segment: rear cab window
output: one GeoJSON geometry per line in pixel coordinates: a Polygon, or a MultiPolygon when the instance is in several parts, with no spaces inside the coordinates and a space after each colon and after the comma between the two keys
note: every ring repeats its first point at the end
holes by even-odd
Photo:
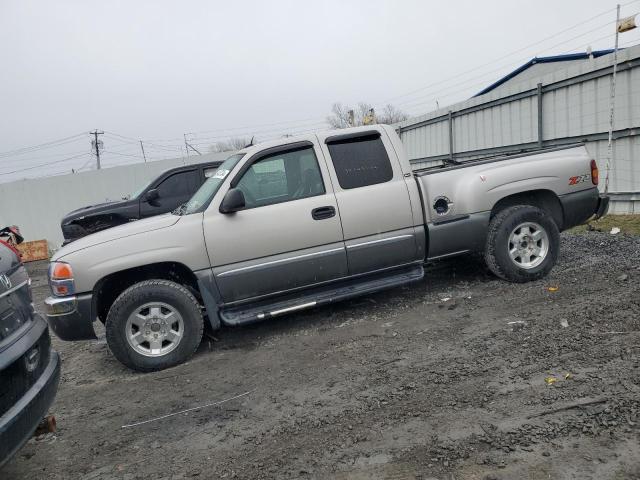
{"type": "Polygon", "coordinates": [[[342,189],[351,189],[388,182],[393,178],[393,169],[385,147],[378,132],[373,132],[369,135],[334,140],[328,139],[327,145],[334,167],[339,184],[342,189]]]}

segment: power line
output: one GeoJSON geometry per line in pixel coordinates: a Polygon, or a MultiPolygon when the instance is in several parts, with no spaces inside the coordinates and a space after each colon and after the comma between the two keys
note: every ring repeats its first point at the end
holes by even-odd
{"type": "Polygon", "coordinates": [[[294,123],[299,124],[307,122],[315,121],[320,120],[320,116],[315,118],[312,118],[300,120],[292,120],[262,124],[253,125],[249,126],[241,127],[237,127],[222,129],[204,131],[194,132],[190,132],[190,134],[211,133],[217,133],[226,131],[249,130],[262,127],[269,127],[277,125],[287,124],[294,123]]]}
{"type": "Polygon", "coordinates": [[[116,152],[109,150],[104,150],[104,153],[107,153],[116,155],[129,157],[142,158],[141,155],[129,154],[116,152]]]}
{"type": "Polygon", "coordinates": [[[7,172],[1,172],[0,175],[6,175],[18,173],[25,171],[31,170],[45,166],[61,163],[81,157],[85,155],[90,155],[86,152],[81,154],[70,157],[60,160],[44,163],[37,165],[20,169],[15,170],[7,172]]]}
{"type": "Polygon", "coordinates": [[[42,155],[37,156],[39,157],[32,157],[25,159],[19,159],[3,161],[0,165],[3,167],[9,167],[18,164],[22,165],[28,162],[39,161],[44,159],[57,157],[61,157],[83,153],[86,153],[86,149],[82,151],[68,152],[60,152],[52,154],[42,155]]]}
{"type": "MultiPolygon", "coordinates": [[[[182,147],[178,145],[159,145],[149,140],[142,139],[145,145],[149,145],[154,146],[158,148],[173,151],[181,151],[182,147]]],[[[139,144],[137,143],[141,140],[111,132],[105,132],[105,134],[120,138],[114,138],[124,143],[139,144]]]]}
{"type": "MultiPolygon", "coordinates": [[[[534,46],[541,44],[566,32],[574,29],[600,17],[612,12],[615,8],[609,9],[556,33],[541,40],[520,48],[498,58],[484,64],[465,71],[458,74],[436,82],[404,94],[392,97],[378,105],[379,106],[387,103],[393,100],[411,95],[460,77],[461,76],[481,69],[494,64],[504,59],[526,50],[534,46]]],[[[624,5],[628,5],[640,0],[635,0],[624,5]]]]}
{"type": "MultiPolygon", "coordinates": [[[[406,108],[412,108],[421,105],[432,103],[435,99],[437,94],[445,92],[458,87],[474,80],[482,78],[488,75],[505,69],[510,66],[513,67],[522,63],[522,60],[516,63],[512,62],[508,64],[505,64],[498,68],[482,74],[454,84],[439,90],[430,92],[428,95],[428,100],[420,100],[416,102],[415,100],[427,98],[427,94],[408,101],[398,103],[398,105],[406,105],[406,108]]],[[[564,41],[546,48],[544,52],[551,50],[570,42],[576,39],[609,26],[614,22],[607,22],[607,23],[564,41]]],[[[608,34],[607,35],[594,40],[590,40],[591,44],[607,38],[612,35],[608,34]]],[[[469,89],[474,86],[483,84],[486,82],[483,80],[465,88],[469,89]]]]}
{"type": "Polygon", "coordinates": [[[290,133],[292,128],[310,128],[317,130],[327,126],[327,122],[319,122],[311,124],[302,124],[282,129],[284,128],[261,130],[247,130],[243,132],[231,135],[218,136],[214,137],[196,137],[190,140],[190,143],[195,144],[202,144],[206,142],[213,143],[216,141],[222,141],[234,138],[243,137],[273,133],[284,133],[282,134],[290,133]],[[317,128],[311,128],[313,127],[319,127],[317,128]]]}
{"type": "MultiPolygon", "coordinates": [[[[431,101],[433,96],[474,80],[482,78],[488,75],[505,69],[509,67],[513,68],[513,66],[520,65],[526,60],[522,59],[517,61],[504,64],[497,68],[492,70],[451,85],[439,90],[433,91],[426,95],[422,95],[416,98],[402,102],[399,102],[398,105],[402,105],[413,102],[412,105],[420,104],[425,102],[419,102],[415,103],[416,100],[429,97],[431,101]]],[[[613,22],[608,22],[588,31],[547,48],[544,50],[545,52],[567,43],[608,26],[613,22]]]]}
{"type": "MultiPolygon", "coordinates": [[[[286,131],[290,128],[297,128],[304,126],[326,125],[325,118],[316,118],[301,120],[292,120],[255,125],[251,126],[237,127],[223,129],[194,132],[188,132],[183,135],[190,136],[189,143],[194,143],[193,140],[204,141],[209,141],[227,139],[237,137],[248,136],[265,132],[282,131],[286,131]],[[285,127],[265,130],[260,127],[268,127],[288,124],[296,124],[289,127],[285,127]],[[220,135],[202,137],[198,136],[205,133],[220,133],[220,135]],[[222,134],[222,132],[237,132],[235,133],[222,134]]],[[[152,140],[142,139],[145,145],[149,144],[153,145],[153,142],[184,142],[184,136],[180,138],[158,139],[152,140]]],[[[139,143],[139,139],[107,131],[105,133],[128,140],[133,143],[139,143]]],[[[170,147],[160,145],[160,147],[170,147]]]]}
{"type": "Polygon", "coordinates": [[[33,146],[25,147],[9,151],[1,152],[0,154],[0,158],[4,158],[12,156],[16,156],[21,155],[42,149],[57,147],[66,144],[79,140],[79,137],[86,135],[83,133],[75,135],[33,146]]]}

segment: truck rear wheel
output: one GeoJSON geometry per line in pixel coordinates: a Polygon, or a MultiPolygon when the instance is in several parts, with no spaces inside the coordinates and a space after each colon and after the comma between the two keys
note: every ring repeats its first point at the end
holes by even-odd
{"type": "Polygon", "coordinates": [[[533,206],[525,205],[517,205],[502,210],[493,217],[489,225],[485,254],[485,260],[489,268],[496,276],[509,281],[521,283],[540,279],[544,277],[551,271],[557,260],[560,245],[559,230],[552,217],[543,210],[533,206]]]}
{"type": "Polygon", "coordinates": [[[110,350],[119,361],[131,369],[145,372],[164,369],[184,362],[197,350],[202,338],[204,321],[199,303],[187,288],[174,282],[163,280],[148,280],[133,285],[119,295],[109,310],[106,321],[106,338],[110,350]]]}

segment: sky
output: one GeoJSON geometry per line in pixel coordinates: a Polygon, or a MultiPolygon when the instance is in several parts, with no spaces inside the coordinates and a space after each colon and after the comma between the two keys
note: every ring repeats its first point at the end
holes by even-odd
{"type": "MultiPolygon", "coordinates": [[[[533,57],[613,47],[616,2],[607,0],[450,0],[446,1],[404,0],[228,1],[204,0],[60,0],[56,1],[0,0],[0,182],[57,174],[96,167],[88,131],[103,131],[102,167],[143,161],[139,140],[143,140],[148,161],[184,155],[184,136],[203,153],[213,143],[234,136],[256,136],[258,141],[292,133],[326,128],[325,120],[335,102],[351,105],[365,101],[379,108],[390,102],[413,117],[469,97],[533,57]]],[[[621,36],[622,45],[640,43],[640,28],[621,36]]],[[[640,12],[640,0],[625,2],[622,16],[640,12]]]]}

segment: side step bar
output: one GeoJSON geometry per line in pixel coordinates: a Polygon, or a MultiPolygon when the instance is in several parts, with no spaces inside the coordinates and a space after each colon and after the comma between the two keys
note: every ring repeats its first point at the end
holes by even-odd
{"type": "Polygon", "coordinates": [[[228,308],[220,310],[220,318],[225,325],[234,326],[245,325],[280,315],[318,306],[390,288],[421,280],[424,276],[424,269],[422,265],[415,265],[404,269],[393,272],[386,272],[356,280],[350,280],[331,285],[321,287],[284,298],[228,308]]]}

